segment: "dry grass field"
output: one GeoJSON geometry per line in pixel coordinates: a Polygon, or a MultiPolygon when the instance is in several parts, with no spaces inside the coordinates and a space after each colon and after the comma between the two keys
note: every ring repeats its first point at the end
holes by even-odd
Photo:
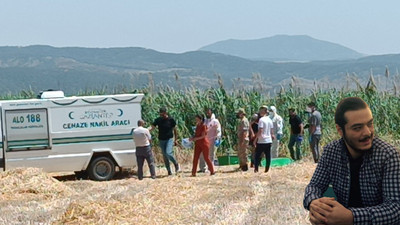
{"type": "Polygon", "coordinates": [[[0,173],[0,224],[308,224],[307,211],[302,208],[302,200],[305,187],[310,179],[315,168],[315,164],[306,159],[287,166],[271,168],[270,173],[248,171],[244,172],[236,171],[237,166],[223,166],[217,167],[217,173],[214,177],[207,174],[200,174],[196,177],[190,177],[190,164],[184,165],[182,174],[171,176],[167,176],[164,168],[157,168],[157,179],[153,180],[148,177],[140,181],[132,174],[106,182],[98,182],[87,180],[76,180],[69,176],[58,176],[54,179],[54,174],[47,174],[33,168],[12,170],[0,173]]]}

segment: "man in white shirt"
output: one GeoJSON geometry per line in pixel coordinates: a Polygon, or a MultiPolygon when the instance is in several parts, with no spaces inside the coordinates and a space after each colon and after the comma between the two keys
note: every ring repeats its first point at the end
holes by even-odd
{"type": "Polygon", "coordinates": [[[273,140],[271,150],[271,158],[277,158],[279,155],[279,147],[280,141],[282,137],[283,133],[283,119],[277,112],[277,110],[275,106],[270,106],[269,112],[269,116],[273,123],[274,130],[273,134],[274,134],[276,138],[273,140]]]}
{"type": "Polygon", "coordinates": [[[258,131],[254,142],[256,146],[255,164],[254,167],[255,167],[254,172],[258,172],[258,167],[260,166],[262,153],[264,153],[266,158],[266,163],[265,172],[268,172],[270,166],[271,158],[271,148],[272,142],[275,138],[273,130],[273,124],[272,120],[268,117],[268,107],[266,106],[261,106],[259,110],[260,115],[261,117],[258,123],[258,131]]]}
{"type": "Polygon", "coordinates": [[[138,168],[138,179],[141,180],[143,179],[143,170],[144,160],[146,160],[150,170],[151,178],[154,179],[156,178],[155,169],[155,163],[150,143],[151,141],[151,135],[148,129],[143,127],[146,123],[142,120],[137,121],[138,126],[137,128],[133,130],[133,137],[136,147],[136,156],[138,168]]]}
{"type": "MultiPolygon", "coordinates": [[[[221,138],[221,127],[220,123],[213,112],[211,108],[208,108],[206,112],[206,118],[204,122],[207,128],[207,136],[206,136],[209,142],[209,157],[212,163],[214,163],[215,159],[215,142],[217,138],[221,138]]],[[[200,165],[199,163],[200,168],[200,172],[204,172],[208,169],[205,162],[204,157],[201,153],[200,158],[200,165]]]]}

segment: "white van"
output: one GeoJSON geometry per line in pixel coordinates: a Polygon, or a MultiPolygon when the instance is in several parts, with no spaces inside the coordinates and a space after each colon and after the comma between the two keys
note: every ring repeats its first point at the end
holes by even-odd
{"type": "Polygon", "coordinates": [[[1,153],[1,166],[4,170],[19,167],[38,167],[47,172],[74,172],[80,176],[89,176],[90,179],[102,181],[111,179],[114,175],[117,167],[121,169],[130,168],[136,165],[135,146],[132,137],[132,130],[137,126],[137,122],[141,117],[141,101],[144,94],[127,94],[72,97],[65,97],[62,91],[43,92],[40,99],[16,100],[8,100],[0,101],[1,153]]]}

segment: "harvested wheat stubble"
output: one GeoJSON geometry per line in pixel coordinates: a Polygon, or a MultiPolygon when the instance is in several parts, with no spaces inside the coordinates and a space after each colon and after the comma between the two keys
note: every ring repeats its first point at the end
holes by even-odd
{"type": "Polygon", "coordinates": [[[1,193],[0,200],[12,200],[16,198],[22,197],[26,200],[30,198],[34,199],[39,197],[52,198],[56,198],[61,197],[68,196],[74,193],[72,189],[45,173],[43,173],[41,169],[35,168],[16,168],[18,169],[11,170],[4,172],[0,173],[0,188],[1,193]]]}
{"type": "MultiPolygon", "coordinates": [[[[51,197],[41,194],[44,191],[38,191],[35,198],[29,197],[27,202],[23,203],[24,195],[31,195],[32,193],[23,192],[15,196],[20,205],[14,203],[15,211],[19,216],[32,209],[26,208],[36,203],[50,213],[39,218],[35,217],[25,221],[60,224],[308,224],[307,213],[302,206],[302,200],[305,186],[309,181],[315,167],[313,163],[306,161],[279,168],[272,168],[269,173],[239,172],[234,172],[237,166],[223,166],[217,168],[218,173],[214,176],[207,174],[200,174],[196,177],[190,177],[190,165],[182,165],[184,172],[176,176],[165,176],[165,169],[160,169],[156,180],[146,178],[142,181],[132,178],[102,182],[98,182],[86,180],[61,182],[50,180],[60,184],[56,189],[50,189],[51,197]],[[57,201],[64,197],[64,201],[57,201]],[[70,190],[66,192],[61,189],[70,190]]],[[[8,224],[19,224],[25,217],[17,221],[7,220],[8,224]]],[[[2,209],[0,215],[1,219],[4,213],[2,209]]],[[[20,179],[21,183],[27,181],[20,179]]],[[[4,199],[1,204],[6,204],[4,199]]]]}
{"type": "Polygon", "coordinates": [[[18,168],[16,169],[0,173],[0,208],[0,224],[18,224],[41,223],[49,223],[58,220],[60,216],[64,213],[69,203],[69,197],[76,193],[74,190],[45,173],[43,173],[41,169],[33,168],[18,168]]]}

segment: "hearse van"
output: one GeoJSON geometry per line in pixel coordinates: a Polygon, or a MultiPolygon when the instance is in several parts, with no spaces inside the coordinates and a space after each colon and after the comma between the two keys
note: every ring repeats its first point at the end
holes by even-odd
{"type": "Polygon", "coordinates": [[[131,168],[136,166],[135,147],[132,137],[132,130],[137,126],[137,122],[141,117],[141,101],[144,94],[128,94],[106,95],[71,97],[64,97],[63,91],[49,91],[42,93],[38,99],[16,100],[0,100],[0,127],[1,131],[0,144],[1,149],[0,160],[0,166],[5,170],[20,167],[35,167],[42,168],[46,172],[74,172],[80,177],[89,176],[90,179],[101,181],[112,179],[117,169],[131,168]]]}

